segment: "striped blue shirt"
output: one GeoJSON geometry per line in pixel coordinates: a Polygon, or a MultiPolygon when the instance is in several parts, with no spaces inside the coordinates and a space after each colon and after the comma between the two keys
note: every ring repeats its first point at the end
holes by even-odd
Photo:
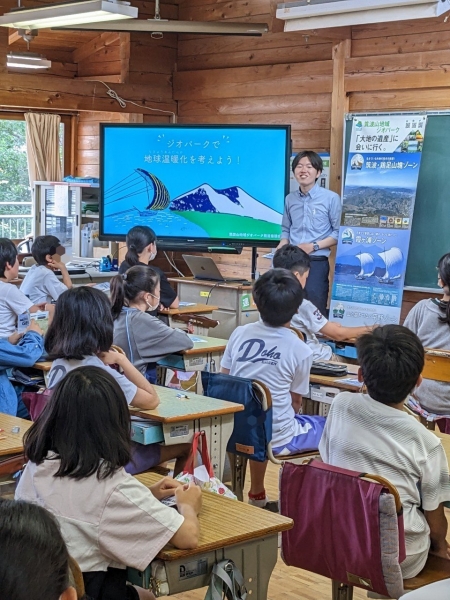
{"type": "MultiPolygon", "coordinates": [[[[286,197],[282,225],[282,239],[288,239],[290,243],[295,244],[318,242],[330,236],[337,240],[341,216],[341,199],[337,194],[316,184],[306,195],[299,190],[291,193],[286,197]]],[[[329,256],[330,248],[315,251],[310,256],[329,256]]]]}

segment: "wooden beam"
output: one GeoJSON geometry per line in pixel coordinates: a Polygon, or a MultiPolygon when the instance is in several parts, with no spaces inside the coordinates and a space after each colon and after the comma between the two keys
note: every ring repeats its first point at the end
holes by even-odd
{"type": "Polygon", "coordinates": [[[112,86],[118,95],[129,101],[133,101],[144,106],[128,105],[126,109],[121,108],[118,102],[107,95],[107,88],[100,83],[48,76],[34,75],[4,74],[0,79],[0,106],[9,107],[37,108],[55,110],[104,111],[120,113],[129,112],[146,114],[150,111],[146,110],[146,105],[170,111],[176,112],[176,103],[155,92],[151,86],[124,84],[113,84],[112,86]]]}
{"type": "Polygon", "coordinates": [[[78,63],[88,58],[94,54],[111,45],[118,44],[120,35],[118,32],[104,32],[85,44],[73,51],[73,62],[78,63]]]}
{"type": "Polygon", "coordinates": [[[344,118],[349,108],[349,100],[345,90],[345,70],[346,60],[351,56],[351,40],[347,39],[334,45],[332,53],[333,61],[333,83],[331,103],[331,129],[330,152],[330,189],[341,195],[342,187],[342,165],[344,130],[344,118]]]}

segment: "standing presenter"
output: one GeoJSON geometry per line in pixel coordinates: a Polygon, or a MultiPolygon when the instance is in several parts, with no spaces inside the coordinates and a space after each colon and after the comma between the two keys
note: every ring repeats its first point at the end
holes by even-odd
{"type": "Polygon", "coordinates": [[[317,182],[323,170],[323,163],[321,157],[313,151],[303,151],[296,155],[292,164],[292,168],[294,176],[299,185],[299,190],[291,193],[286,197],[282,225],[281,241],[278,248],[289,243],[296,245],[310,255],[311,261],[311,267],[305,288],[309,300],[326,316],[329,287],[329,262],[330,248],[337,244],[341,213],[341,201],[338,194],[319,186],[317,182]]]}

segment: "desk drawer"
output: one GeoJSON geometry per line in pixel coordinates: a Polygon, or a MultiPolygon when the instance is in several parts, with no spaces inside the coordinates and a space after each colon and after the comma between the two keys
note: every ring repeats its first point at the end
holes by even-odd
{"type": "Polygon", "coordinates": [[[208,304],[217,306],[221,309],[231,310],[235,311],[239,310],[240,304],[239,305],[240,297],[244,294],[248,294],[248,291],[241,291],[233,288],[221,287],[220,286],[214,287],[210,285],[198,284],[188,284],[178,283],[178,293],[180,301],[200,303],[205,304],[208,300],[208,304]]]}

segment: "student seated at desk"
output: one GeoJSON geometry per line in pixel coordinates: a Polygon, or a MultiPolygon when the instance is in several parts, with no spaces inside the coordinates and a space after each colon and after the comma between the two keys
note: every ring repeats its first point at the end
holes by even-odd
{"type": "Polygon", "coordinates": [[[201,508],[201,491],[194,484],[187,487],[166,476],[149,490],[123,469],[130,460],[130,418],[126,398],[116,380],[104,369],[96,367],[82,367],[71,371],[56,387],[45,410],[25,435],[25,453],[29,460],[16,491],[16,498],[38,504],[53,513],[58,521],[70,554],[78,563],[83,573],[87,595],[94,600],[130,600],[138,597],[134,588],[127,589],[125,565],[143,571],[168,542],[181,549],[196,548],[199,540],[199,525],[197,516],[201,508]],[[177,510],[163,505],[160,500],[172,495],[176,496],[177,510]]]}
{"type": "MultiPolygon", "coordinates": [[[[334,354],[331,347],[324,343],[319,342],[316,334],[319,333],[329,339],[339,341],[355,338],[372,330],[371,326],[355,327],[344,327],[337,323],[330,322],[310,300],[304,299],[296,315],[292,318],[291,325],[301,331],[305,337],[305,341],[313,353],[313,361],[327,360],[342,361],[341,357],[334,354]]],[[[296,245],[287,244],[277,250],[273,259],[273,267],[292,270],[304,290],[309,274],[311,261],[309,255],[296,245]]]]}
{"type": "MultiPolygon", "coordinates": [[[[127,252],[124,259],[119,268],[119,273],[123,275],[131,266],[148,266],[150,262],[155,259],[157,252],[157,248],[156,244],[157,240],[155,232],[149,226],[135,226],[128,231],[126,238],[127,252]]],[[[178,308],[179,304],[179,300],[176,293],[170,285],[164,272],[157,267],[152,267],[159,276],[161,289],[160,304],[161,308],[178,308]]],[[[158,313],[158,308],[150,312],[155,317],[158,313]]]]}
{"type": "MultiPolygon", "coordinates": [[[[286,455],[317,449],[325,423],[325,417],[297,415],[301,405],[301,395],[309,392],[309,377],[312,360],[312,354],[309,348],[290,328],[290,321],[303,301],[303,291],[298,281],[290,271],[283,269],[272,269],[259,278],[254,286],[253,297],[261,317],[260,321],[239,327],[233,332],[227,345],[221,364],[221,372],[232,375],[262,381],[271,391],[273,412],[272,447],[274,454],[286,455]]],[[[263,507],[268,503],[264,487],[264,480],[267,462],[250,461],[251,485],[248,503],[263,507]]]]}
{"type": "Polygon", "coordinates": [[[23,418],[29,418],[28,412],[20,397],[24,386],[18,385],[13,385],[8,376],[8,370],[13,368],[28,367],[32,367],[42,356],[44,347],[43,332],[36,321],[32,320],[29,326],[24,334],[13,334],[7,339],[0,339],[0,413],[4,413],[23,418]]]}
{"type": "Polygon", "coordinates": [[[69,584],[69,555],[55,518],[43,508],[31,503],[0,499],[0,571],[1,597],[10,600],[77,600],[76,589],[69,584]]]}
{"type": "Polygon", "coordinates": [[[404,404],[409,395],[422,382],[421,374],[424,364],[424,349],[417,336],[406,328],[398,325],[386,325],[360,337],[356,342],[360,366],[358,378],[367,388],[367,394],[346,392],[337,395],[333,401],[319,448],[323,462],[342,468],[382,476],[397,488],[402,502],[406,545],[406,558],[401,565],[403,578],[412,578],[424,568],[429,551],[446,559],[450,559],[449,545],[446,541],[447,521],[444,512],[443,502],[450,500],[450,479],[446,455],[438,437],[424,426],[413,416],[404,410],[404,404]]]}
{"type": "MultiPolygon", "coordinates": [[[[52,388],[70,371],[81,366],[96,366],[105,370],[115,378],[130,405],[146,410],[156,408],[159,403],[159,397],[151,384],[133,365],[126,356],[112,350],[113,340],[113,322],[109,300],[104,293],[93,288],[81,286],[67,290],[56,301],[54,318],[45,337],[45,349],[53,363],[49,375],[48,388],[52,388]],[[115,370],[112,366],[118,366],[122,373],[115,370]]],[[[127,467],[129,473],[136,474],[169,460],[176,459],[175,474],[181,472],[190,450],[190,444],[176,444],[167,446],[156,444],[145,445],[133,443],[132,448],[133,459],[127,467]]]]}
{"type": "Polygon", "coordinates": [[[158,274],[151,267],[135,266],[122,275],[120,274],[112,278],[110,285],[111,293],[112,313],[114,321],[114,343],[122,348],[136,368],[152,383],[156,383],[156,363],[166,355],[192,348],[193,343],[186,333],[178,329],[173,329],[151,314],[158,308],[160,300],[160,283],[158,274]]]}
{"type": "Polygon", "coordinates": [[[32,312],[36,312],[44,308],[44,304],[36,305],[21,291],[14,284],[8,283],[18,278],[19,263],[17,255],[17,249],[11,240],[4,238],[0,238],[0,338],[7,338],[16,331],[17,317],[27,311],[32,312]]]}
{"type": "MultiPolygon", "coordinates": [[[[444,350],[450,350],[450,253],[441,257],[438,263],[438,286],[443,289],[444,296],[441,300],[437,298],[422,300],[415,305],[405,319],[404,325],[417,335],[425,347],[444,350]]],[[[422,384],[415,392],[414,395],[424,409],[435,414],[450,415],[450,383],[425,379],[422,384]]]]}
{"type": "Polygon", "coordinates": [[[57,237],[49,235],[50,236],[38,236],[35,240],[31,249],[33,257],[37,264],[33,265],[26,275],[21,285],[20,289],[34,304],[46,303],[50,303],[57,300],[63,292],[72,287],[72,283],[66,267],[61,258],[65,252],[65,248],[61,245],[60,241],[57,237]],[[62,277],[61,283],[54,272],[56,270],[60,270],[62,277]]]}

